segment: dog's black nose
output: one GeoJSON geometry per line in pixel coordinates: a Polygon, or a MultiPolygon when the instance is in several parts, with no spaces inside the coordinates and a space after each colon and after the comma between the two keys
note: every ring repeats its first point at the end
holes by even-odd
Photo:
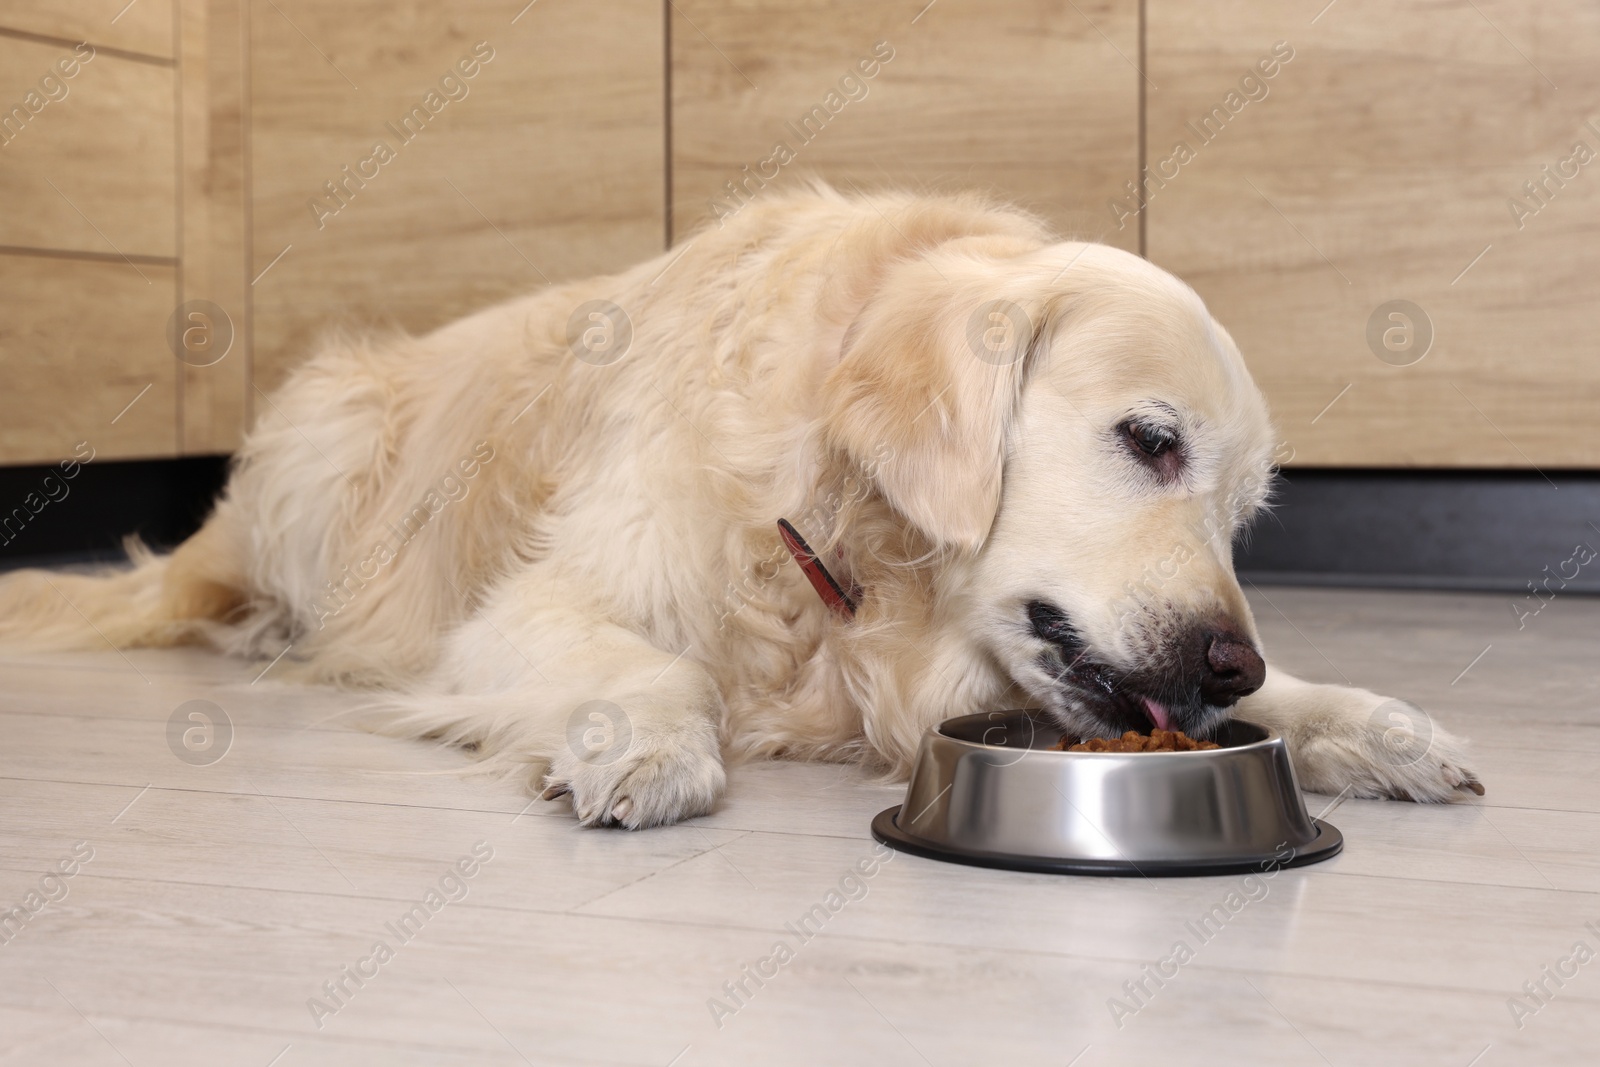
{"type": "Polygon", "coordinates": [[[1201,693],[1206,704],[1227,707],[1260,688],[1265,677],[1265,664],[1249,640],[1235,633],[1226,631],[1213,631],[1205,635],[1205,669],[1201,684],[1201,693]]]}

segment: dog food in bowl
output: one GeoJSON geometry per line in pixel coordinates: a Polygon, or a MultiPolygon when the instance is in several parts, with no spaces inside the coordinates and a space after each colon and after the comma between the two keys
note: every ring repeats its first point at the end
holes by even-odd
{"type": "Polygon", "coordinates": [[[1069,737],[1063,737],[1053,748],[1058,751],[1114,753],[1161,752],[1208,750],[1220,748],[1215,742],[1190,738],[1181,731],[1169,731],[1156,728],[1148,736],[1127,730],[1120,738],[1111,739],[1095,738],[1075,743],[1069,737]]]}

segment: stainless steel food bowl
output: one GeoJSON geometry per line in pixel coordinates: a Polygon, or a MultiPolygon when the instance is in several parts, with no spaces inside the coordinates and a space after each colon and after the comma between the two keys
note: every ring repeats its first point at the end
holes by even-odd
{"type": "Polygon", "coordinates": [[[1051,750],[1063,733],[1043,712],[1003,711],[952,718],[924,735],[903,805],[881,812],[871,825],[875,838],[891,847],[925,857],[975,865],[1034,871],[1110,875],[1202,875],[1303,865],[1330,858],[1342,848],[1342,835],[1335,827],[1307,815],[1283,739],[1272,729],[1235,719],[1212,738],[1223,747],[1201,751],[1130,753],[1077,753],[1051,750]]]}

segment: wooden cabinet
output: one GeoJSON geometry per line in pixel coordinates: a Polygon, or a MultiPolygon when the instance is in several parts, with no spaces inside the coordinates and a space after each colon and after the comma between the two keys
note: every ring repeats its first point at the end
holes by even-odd
{"type": "Polygon", "coordinates": [[[0,14],[0,199],[9,207],[0,217],[0,463],[48,463],[87,441],[97,458],[162,457],[231,451],[245,426],[249,358],[243,256],[244,185],[243,48],[236,4],[206,0],[83,1],[17,0],[0,14]],[[214,343],[195,351],[184,345],[203,335],[214,343]]]}
{"type": "Polygon", "coordinates": [[[20,0],[0,11],[0,102],[33,104],[12,121],[0,149],[0,199],[22,208],[0,212],[0,463],[50,462],[87,439],[102,458],[162,457],[235,448],[258,402],[332,328],[425,330],[541,283],[622,268],[665,248],[665,23],[659,0],[595,0],[585,5],[403,2],[140,0],[138,4],[20,0]],[[52,72],[77,47],[92,56],[69,78],[52,72]],[[394,158],[373,164],[380,141],[394,158]]]}
{"type": "Polygon", "coordinates": [[[102,50],[110,49],[141,57],[174,59],[174,0],[35,0],[7,0],[0,18],[5,29],[72,43],[90,41],[102,50]]]}
{"type": "Polygon", "coordinates": [[[664,249],[665,80],[662,7],[658,0],[592,0],[579,4],[436,3],[431,0],[364,0],[330,5],[312,0],[279,0],[252,6],[252,279],[255,385],[270,390],[331,326],[425,330],[543,283],[620,269],[664,249]]]}
{"type": "Polygon", "coordinates": [[[97,256],[175,258],[175,73],[171,59],[131,57],[92,46],[0,37],[0,127],[0,200],[27,208],[0,213],[0,245],[77,252],[97,256]]]}
{"type": "Polygon", "coordinates": [[[178,0],[179,140],[179,286],[178,337],[168,339],[168,348],[184,357],[178,360],[179,390],[178,435],[180,451],[186,454],[224,454],[235,449],[249,420],[251,369],[248,230],[251,204],[247,164],[248,131],[249,42],[244,5],[223,0],[178,0]]]}
{"type": "Polygon", "coordinates": [[[13,0],[0,11],[0,188],[0,463],[47,462],[89,439],[102,457],[167,456],[234,449],[258,402],[331,328],[427,330],[481,306],[548,282],[624,267],[809,174],[848,188],[979,189],[1033,208],[1065,232],[1144,252],[1193,284],[1239,341],[1301,466],[1588,467],[1600,464],[1600,438],[1586,423],[1600,404],[1600,367],[1587,324],[1600,292],[1599,10],[1576,0],[1287,4],[1232,0],[1199,8],[1172,0],[590,0],[584,3],[271,0],[13,0]],[[70,78],[57,63],[91,48],[70,78]]]}
{"type": "Polygon", "coordinates": [[[73,455],[79,442],[86,442],[97,457],[168,456],[177,454],[178,377],[163,337],[174,304],[176,268],[147,262],[133,266],[114,259],[0,253],[0,350],[3,354],[5,385],[0,390],[0,453],[11,463],[50,463],[73,455]]]}
{"type": "Polygon", "coordinates": [[[1600,464],[1600,437],[1592,423],[1600,404],[1600,359],[1589,325],[1600,299],[1600,96],[1600,8],[1574,0],[1439,2],[1346,0],[1324,8],[1243,0],[1200,6],[1169,0],[1147,0],[1148,98],[1146,163],[1157,168],[1186,142],[1193,158],[1167,166],[1146,211],[1148,256],[1192,283],[1237,339],[1300,466],[1591,467],[1600,464]],[[1277,47],[1293,54],[1269,80],[1254,65],[1277,47]]]}
{"type": "Polygon", "coordinates": [[[167,319],[177,302],[175,68],[172,56],[172,7],[157,0],[126,25],[91,17],[93,5],[15,4],[0,15],[0,204],[0,355],[5,385],[0,390],[0,458],[12,463],[49,462],[71,454],[82,440],[104,456],[166,456],[178,453],[179,373],[164,340],[167,319]],[[165,36],[150,30],[164,18],[165,36]]]}
{"type": "Polygon", "coordinates": [[[671,6],[672,82],[672,225],[675,239],[715,220],[770,187],[792,186],[805,175],[818,175],[843,188],[977,189],[1028,206],[1067,231],[1137,250],[1137,227],[1116,227],[1102,207],[1138,171],[1138,3],[1134,0],[967,0],[961,3],[833,0],[770,0],[733,4],[712,0],[676,0],[671,6]]]}

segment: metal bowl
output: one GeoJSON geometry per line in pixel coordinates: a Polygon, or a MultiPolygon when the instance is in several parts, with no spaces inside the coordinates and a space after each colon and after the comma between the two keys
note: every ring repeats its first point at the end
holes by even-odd
{"type": "Polygon", "coordinates": [[[1077,753],[1053,750],[1063,732],[1044,712],[1000,711],[952,718],[924,735],[903,805],[882,811],[871,824],[874,838],[899,850],[939,860],[1028,871],[1110,875],[1204,875],[1297,866],[1327,859],[1341,850],[1343,837],[1335,827],[1308,816],[1283,739],[1275,730],[1235,719],[1211,738],[1223,747],[1199,751],[1132,753],[1077,753]]]}

